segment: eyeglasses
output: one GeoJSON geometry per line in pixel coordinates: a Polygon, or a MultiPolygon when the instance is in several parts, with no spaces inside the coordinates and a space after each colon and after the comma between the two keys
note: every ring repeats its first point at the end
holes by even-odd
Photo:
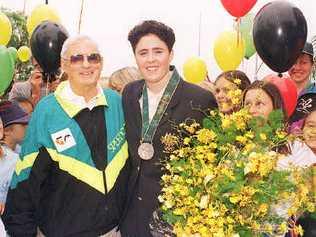
{"type": "Polygon", "coordinates": [[[99,64],[102,60],[102,56],[98,53],[93,53],[89,55],[85,55],[79,54],[70,56],[70,59],[64,58],[65,60],[69,60],[72,65],[82,65],[84,63],[85,57],[89,64],[95,64],[93,65],[99,64]]]}

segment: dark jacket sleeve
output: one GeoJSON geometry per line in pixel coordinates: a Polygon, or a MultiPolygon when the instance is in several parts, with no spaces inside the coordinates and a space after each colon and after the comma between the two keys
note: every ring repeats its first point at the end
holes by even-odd
{"type": "Polygon", "coordinates": [[[52,161],[45,147],[38,143],[37,136],[41,136],[38,122],[36,116],[38,113],[35,111],[29,124],[24,142],[22,146],[22,151],[12,178],[11,185],[7,198],[5,210],[3,217],[4,224],[9,235],[13,237],[22,237],[36,236],[38,224],[38,220],[37,215],[40,198],[41,186],[45,180],[49,172],[52,161]]]}

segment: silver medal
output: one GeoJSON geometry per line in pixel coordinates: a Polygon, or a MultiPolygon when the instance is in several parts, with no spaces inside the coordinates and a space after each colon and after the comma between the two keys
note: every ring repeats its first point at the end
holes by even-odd
{"type": "Polygon", "coordinates": [[[138,148],[138,153],[141,158],[141,159],[145,160],[149,160],[153,158],[154,152],[154,148],[152,144],[148,143],[141,143],[141,144],[138,148]]]}

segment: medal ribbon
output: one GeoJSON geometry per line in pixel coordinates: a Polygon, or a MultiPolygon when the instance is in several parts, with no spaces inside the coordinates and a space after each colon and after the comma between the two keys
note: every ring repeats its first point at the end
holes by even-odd
{"type": "Polygon", "coordinates": [[[150,123],[149,122],[149,113],[148,96],[146,84],[145,85],[144,84],[142,96],[143,94],[143,105],[142,116],[143,120],[142,127],[142,139],[144,143],[151,143],[160,121],[163,116],[165,112],[180,81],[180,77],[175,68],[165,90],[159,102],[158,107],[150,123]]]}

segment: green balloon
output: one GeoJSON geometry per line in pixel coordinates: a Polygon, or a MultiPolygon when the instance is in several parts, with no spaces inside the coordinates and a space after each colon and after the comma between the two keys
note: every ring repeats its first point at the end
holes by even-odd
{"type": "Polygon", "coordinates": [[[8,49],[4,46],[0,46],[0,66],[1,64],[0,73],[0,96],[3,96],[6,90],[10,85],[14,75],[14,63],[10,53],[8,49]]]}
{"type": "Polygon", "coordinates": [[[17,53],[17,49],[13,47],[9,47],[8,50],[12,59],[13,59],[14,63],[16,62],[18,56],[17,53]]]}
{"type": "Polygon", "coordinates": [[[253,24],[254,14],[250,13],[240,19],[240,26],[239,28],[243,38],[244,38],[245,42],[245,58],[248,59],[253,55],[255,54],[256,50],[254,44],[252,32],[253,24]]]}
{"type": "Polygon", "coordinates": [[[245,41],[245,58],[248,59],[256,53],[256,49],[255,48],[252,34],[248,34],[250,35],[247,35],[243,37],[245,41]]]}

